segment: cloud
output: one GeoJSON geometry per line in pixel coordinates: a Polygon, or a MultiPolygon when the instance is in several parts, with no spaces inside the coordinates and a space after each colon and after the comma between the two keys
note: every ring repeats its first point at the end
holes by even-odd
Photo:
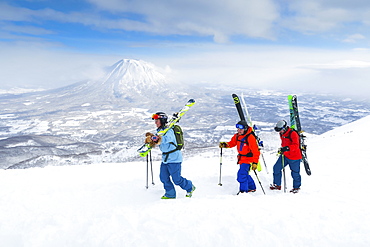
{"type": "Polygon", "coordinates": [[[34,10],[23,8],[14,7],[6,4],[1,4],[0,20],[38,22],[44,20],[51,20],[63,23],[79,23],[88,26],[101,29],[120,30],[146,32],[161,35],[184,35],[213,36],[216,42],[227,42],[232,35],[243,35],[247,37],[262,38],[271,39],[275,37],[274,28],[274,23],[279,16],[276,6],[272,0],[235,0],[231,1],[221,0],[207,1],[209,0],[194,0],[182,1],[178,0],[170,1],[159,1],[143,0],[139,1],[121,0],[87,0],[96,6],[95,11],[87,10],[64,12],[58,11],[48,8],[34,10]]]}
{"type": "Polygon", "coordinates": [[[21,26],[10,24],[4,24],[3,22],[2,26],[2,30],[5,31],[9,31],[13,33],[27,34],[34,35],[54,34],[55,32],[50,30],[44,29],[46,28],[41,28],[33,26],[29,26],[25,25],[26,26],[21,26]]]}
{"type": "Polygon", "coordinates": [[[282,17],[281,25],[289,29],[304,33],[321,33],[336,30],[348,31],[347,28],[350,29],[347,25],[351,25],[356,22],[358,28],[369,29],[367,27],[370,23],[370,5],[368,1],[364,0],[346,1],[348,0],[311,0],[309,1],[291,1],[286,6],[287,14],[282,17]]]}
{"type": "Polygon", "coordinates": [[[240,46],[225,50],[219,47],[212,52],[206,52],[197,54],[196,59],[191,60],[189,56],[182,57],[181,60],[173,61],[168,59],[178,78],[188,82],[205,82],[224,85],[271,89],[295,92],[308,92],[327,93],[347,95],[357,95],[366,96],[370,94],[370,62],[368,50],[344,50],[340,51],[336,50],[314,49],[274,46],[240,46]]]}
{"type": "Polygon", "coordinates": [[[343,42],[348,43],[355,43],[359,40],[362,40],[366,38],[364,35],[360,34],[351,34],[353,35],[349,35],[345,40],[344,38],[343,42]]]}
{"type": "Polygon", "coordinates": [[[2,55],[0,58],[0,66],[2,69],[0,76],[0,89],[7,89],[15,87],[28,88],[41,88],[48,89],[60,87],[75,83],[82,80],[95,79],[102,76],[102,70],[104,65],[111,65],[113,62],[118,61],[119,57],[91,54],[61,51],[50,49],[45,49],[44,43],[41,44],[25,42],[19,42],[11,44],[0,44],[0,52],[2,55]]]}

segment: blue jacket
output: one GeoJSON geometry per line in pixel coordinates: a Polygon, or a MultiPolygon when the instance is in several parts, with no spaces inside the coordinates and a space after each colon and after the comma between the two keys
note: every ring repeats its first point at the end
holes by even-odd
{"type": "MultiPolygon", "coordinates": [[[[162,136],[162,139],[160,144],[159,147],[162,152],[163,153],[168,152],[173,150],[177,147],[170,142],[172,142],[176,144],[177,145],[175,134],[173,129],[171,129],[166,132],[166,134],[162,136]]],[[[166,159],[167,154],[162,154],[162,162],[165,163],[179,163],[183,161],[182,154],[180,150],[175,151],[169,154],[167,160],[166,159]]],[[[158,130],[157,128],[157,132],[164,129],[159,128],[158,130]]]]}

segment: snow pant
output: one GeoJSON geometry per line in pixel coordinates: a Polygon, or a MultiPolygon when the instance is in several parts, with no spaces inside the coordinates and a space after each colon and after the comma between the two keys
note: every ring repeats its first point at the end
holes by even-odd
{"type": "Polygon", "coordinates": [[[249,176],[250,164],[242,163],[240,166],[239,170],[237,174],[237,180],[240,184],[239,190],[241,191],[239,192],[247,192],[250,190],[256,190],[256,186],[254,181],[250,175],[249,176]]]}
{"type": "MultiPolygon", "coordinates": [[[[291,170],[291,175],[293,179],[293,188],[300,188],[301,184],[300,165],[301,160],[293,160],[289,159],[284,156],[284,167],[288,165],[290,165],[289,166],[291,170]]],[[[282,175],[283,161],[283,155],[280,155],[273,168],[273,183],[279,186],[281,186],[282,175]]]]}
{"type": "Polygon", "coordinates": [[[176,198],[176,191],[174,185],[174,184],[180,186],[182,189],[188,191],[186,192],[191,192],[193,186],[191,181],[181,176],[181,162],[179,163],[166,163],[166,164],[162,162],[160,168],[160,181],[163,183],[165,191],[165,195],[164,196],[171,198],[176,198]],[[172,176],[172,182],[171,180],[170,176],[171,178],[172,176]]]}

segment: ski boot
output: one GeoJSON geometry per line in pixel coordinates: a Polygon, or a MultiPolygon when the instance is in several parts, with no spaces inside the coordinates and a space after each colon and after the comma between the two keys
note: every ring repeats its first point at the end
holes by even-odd
{"type": "Polygon", "coordinates": [[[270,190],[281,190],[281,186],[275,184],[271,184],[270,186],[270,190]]]}

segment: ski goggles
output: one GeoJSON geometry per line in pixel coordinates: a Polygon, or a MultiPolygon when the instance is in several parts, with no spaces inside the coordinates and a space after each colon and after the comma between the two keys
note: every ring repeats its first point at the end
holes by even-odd
{"type": "Polygon", "coordinates": [[[241,129],[246,129],[246,126],[245,126],[241,124],[236,124],[236,128],[241,129]]]}
{"type": "Polygon", "coordinates": [[[283,130],[285,128],[281,127],[276,127],[273,129],[277,132],[279,132],[283,130]]]}
{"type": "Polygon", "coordinates": [[[163,118],[167,118],[165,116],[157,114],[153,114],[152,116],[152,120],[162,119],[163,118]]]}

